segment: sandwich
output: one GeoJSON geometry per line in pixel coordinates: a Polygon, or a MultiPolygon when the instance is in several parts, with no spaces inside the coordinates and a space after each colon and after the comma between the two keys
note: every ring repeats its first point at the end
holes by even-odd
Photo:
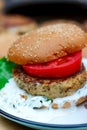
{"type": "Polygon", "coordinates": [[[17,64],[19,65],[17,67],[13,69],[13,75],[14,79],[17,84],[17,86],[21,88],[27,92],[27,93],[32,95],[36,97],[37,96],[43,96],[47,98],[52,101],[51,106],[51,107],[55,109],[60,108],[66,108],[70,107],[74,105],[76,106],[82,103],[87,100],[87,84],[86,86],[87,76],[86,67],[85,67],[83,62],[82,61],[82,50],[87,44],[87,35],[81,28],[76,25],[69,23],[58,23],[60,24],[45,26],[35,30],[20,37],[11,47],[8,52],[8,60],[17,64]]]}

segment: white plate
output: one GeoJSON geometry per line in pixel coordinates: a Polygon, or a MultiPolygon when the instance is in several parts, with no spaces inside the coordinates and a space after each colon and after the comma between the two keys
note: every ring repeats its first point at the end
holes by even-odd
{"type": "MultiPolygon", "coordinates": [[[[26,103],[25,100],[26,97],[23,97],[23,95],[27,95],[28,94],[24,91],[18,88],[15,83],[13,79],[11,79],[9,83],[1,90],[0,91],[0,114],[5,117],[11,120],[21,124],[32,128],[48,130],[68,130],[66,129],[71,130],[87,130],[87,110],[84,105],[87,104],[87,102],[77,107],[72,107],[68,109],[59,109],[55,110],[51,108],[47,108],[42,110],[43,109],[33,109],[30,106],[29,100],[28,99],[26,103]]],[[[87,59],[83,59],[84,64],[87,70],[87,59]]],[[[30,98],[29,96],[28,98],[30,98]]]]}

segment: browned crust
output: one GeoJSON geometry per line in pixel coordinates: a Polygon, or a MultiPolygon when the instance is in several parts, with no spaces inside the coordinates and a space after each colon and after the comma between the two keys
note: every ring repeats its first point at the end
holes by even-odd
{"type": "Polygon", "coordinates": [[[31,64],[47,62],[58,58],[69,54],[77,51],[80,50],[86,46],[87,42],[87,37],[86,33],[77,26],[73,24],[66,23],[62,23],[62,24],[51,25],[46,27],[43,27],[23,36],[17,40],[9,50],[8,57],[9,60],[14,62],[18,64],[31,64]]]}

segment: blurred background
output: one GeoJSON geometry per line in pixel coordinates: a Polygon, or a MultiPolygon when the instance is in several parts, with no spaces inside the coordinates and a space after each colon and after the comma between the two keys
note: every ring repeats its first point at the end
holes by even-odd
{"type": "Polygon", "coordinates": [[[33,17],[37,20],[39,21],[37,22],[41,22],[46,19],[57,18],[57,19],[61,18],[64,19],[64,18],[68,19],[72,19],[76,20],[80,22],[84,22],[82,21],[86,18],[87,12],[87,0],[0,0],[4,2],[4,11],[5,13],[9,13],[11,14],[16,13],[29,16],[33,17]]]}
{"type": "Polygon", "coordinates": [[[0,13],[8,15],[8,14],[12,15],[13,14],[18,14],[33,18],[34,19],[35,19],[37,23],[41,23],[47,20],[59,19],[59,20],[63,19],[68,20],[74,20],[81,23],[82,24],[84,23],[87,17],[87,0],[0,0],[0,13]]]}
{"type": "Polygon", "coordinates": [[[5,44],[7,46],[5,50],[1,49],[0,53],[0,57],[8,55],[7,54],[7,52],[9,47],[13,42],[15,40],[20,36],[35,29],[40,27],[45,26],[52,24],[55,24],[63,22],[70,22],[75,24],[79,26],[86,32],[87,32],[87,0],[0,0],[0,49],[1,47],[2,49],[5,44]]]}

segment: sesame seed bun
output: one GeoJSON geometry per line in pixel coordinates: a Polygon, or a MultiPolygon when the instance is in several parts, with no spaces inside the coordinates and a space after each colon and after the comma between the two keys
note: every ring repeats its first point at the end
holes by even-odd
{"type": "Polygon", "coordinates": [[[81,28],[76,25],[68,23],[58,23],[60,24],[45,26],[47,27],[43,27],[31,32],[30,33],[20,37],[15,43],[14,41],[14,43],[9,50],[8,54],[8,58],[9,60],[21,65],[26,64],[31,64],[42,63],[54,60],[55,59],[62,57],[80,50],[86,46],[87,44],[87,35],[81,28]]]}

